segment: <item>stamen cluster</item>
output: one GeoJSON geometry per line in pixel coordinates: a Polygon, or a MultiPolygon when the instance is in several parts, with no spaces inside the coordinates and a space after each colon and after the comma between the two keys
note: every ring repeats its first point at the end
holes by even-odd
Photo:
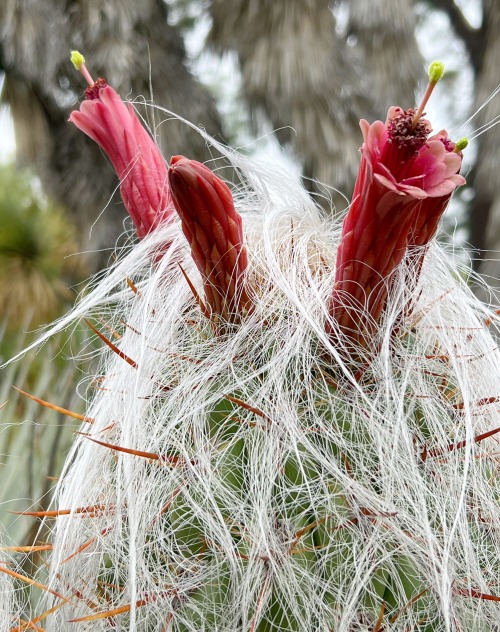
{"type": "Polygon", "coordinates": [[[414,124],[416,112],[413,108],[405,110],[401,108],[395,108],[396,112],[392,119],[387,123],[388,143],[394,144],[401,152],[401,160],[407,160],[417,155],[419,150],[424,146],[431,131],[431,127],[429,123],[426,119],[420,119],[414,124]]]}
{"type": "Polygon", "coordinates": [[[84,92],[85,100],[93,101],[99,99],[101,90],[107,87],[108,85],[106,80],[102,78],[98,78],[93,85],[89,85],[84,92]]]}

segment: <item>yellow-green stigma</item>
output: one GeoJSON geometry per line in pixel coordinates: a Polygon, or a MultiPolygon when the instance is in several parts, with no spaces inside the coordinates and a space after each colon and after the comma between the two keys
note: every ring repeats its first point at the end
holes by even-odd
{"type": "Polygon", "coordinates": [[[424,109],[437,83],[442,77],[444,73],[444,64],[439,61],[435,61],[430,64],[428,73],[429,81],[427,88],[413,120],[412,128],[415,128],[418,122],[424,113],[424,109]]]}
{"type": "Polygon", "coordinates": [[[71,51],[71,56],[70,58],[75,68],[75,69],[80,70],[83,64],[85,64],[85,60],[84,56],[78,51],[75,50],[71,51]]]}
{"type": "Polygon", "coordinates": [[[94,87],[94,81],[92,78],[85,65],[85,59],[83,55],[78,51],[74,50],[71,54],[70,58],[76,70],[80,72],[87,82],[90,87],[94,87]]]}
{"type": "Polygon", "coordinates": [[[454,151],[457,153],[461,152],[463,150],[467,147],[469,142],[468,138],[464,137],[459,140],[455,143],[454,151]]]}
{"type": "Polygon", "coordinates": [[[443,77],[444,71],[444,66],[443,62],[439,61],[434,61],[429,65],[428,75],[430,83],[435,84],[443,77]]]}

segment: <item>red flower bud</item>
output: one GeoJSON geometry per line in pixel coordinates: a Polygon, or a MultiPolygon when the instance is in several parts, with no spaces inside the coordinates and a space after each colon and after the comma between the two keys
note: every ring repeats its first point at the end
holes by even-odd
{"type": "Polygon", "coordinates": [[[182,221],[182,229],[191,247],[191,254],[203,279],[206,302],[212,313],[224,320],[234,322],[247,310],[249,301],[244,285],[245,271],[247,267],[247,253],[243,242],[242,219],[235,209],[231,193],[227,185],[206,166],[196,161],[180,156],[173,156],[168,173],[170,188],[175,207],[182,221]]]}

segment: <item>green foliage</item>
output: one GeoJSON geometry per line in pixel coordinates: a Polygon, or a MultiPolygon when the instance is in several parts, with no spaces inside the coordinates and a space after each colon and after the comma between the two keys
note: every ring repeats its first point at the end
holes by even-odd
{"type": "Polygon", "coordinates": [[[0,166],[0,320],[7,321],[10,330],[29,324],[33,326],[49,321],[60,313],[62,306],[72,297],[65,282],[72,282],[79,273],[77,259],[69,257],[77,250],[74,238],[74,229],[64,215],[61,209],[54,206],[37,190],[37,183],[28,173],[18,171],[12,165],[0,166]]]}

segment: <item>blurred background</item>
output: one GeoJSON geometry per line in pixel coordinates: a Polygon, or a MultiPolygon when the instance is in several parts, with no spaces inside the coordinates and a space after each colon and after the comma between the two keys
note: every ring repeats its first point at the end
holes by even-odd
{"type": "MultiPolygon", "coordinates": [[[[415,106],[425,88],[428,64],[436,58],[445,62],[447,71],[427,110],[436,131],[445,127],[453,139],[470,136],[463,170],[469,183],[458,191],[445,218],[443,238],[495,287],[500,287],[500,151],[500,97],[498,93],[500,58],[500,2],[496,0],[95,0],[0,0],[0,359],[5,360],[32,341],[38,327],[65,312],[74,301],[84,279],[106,266],[129,224],[117,193],[117,178],[99,148],[67,121],[70,111],[78,106],[85,85],[69,61],[69,52],[76,48],[85,54],[92,76],[103,76],[125,98],[135,101],[166,155],[181,154],[203,161],[217,156],[200,135],[162,111],[149,107],[152,102],[185,117],[222,142],[273,161],[281,161],[304,178],[304,184],[327,212],[342,213],[353,189],[361,140],[358,119],[384,119],[389,105],[415,106]]],[[[12,515],[10,511],[47,508],[51,490],[76,422],[13,391],[12,384],[60,406],[80,412],[96,384],[91,380],[93,348],[84,329],[76,328],[6,368],[0,375],[0,519],[17,543],[32,543],[38,526],[32,519],[12,515]]]]}

